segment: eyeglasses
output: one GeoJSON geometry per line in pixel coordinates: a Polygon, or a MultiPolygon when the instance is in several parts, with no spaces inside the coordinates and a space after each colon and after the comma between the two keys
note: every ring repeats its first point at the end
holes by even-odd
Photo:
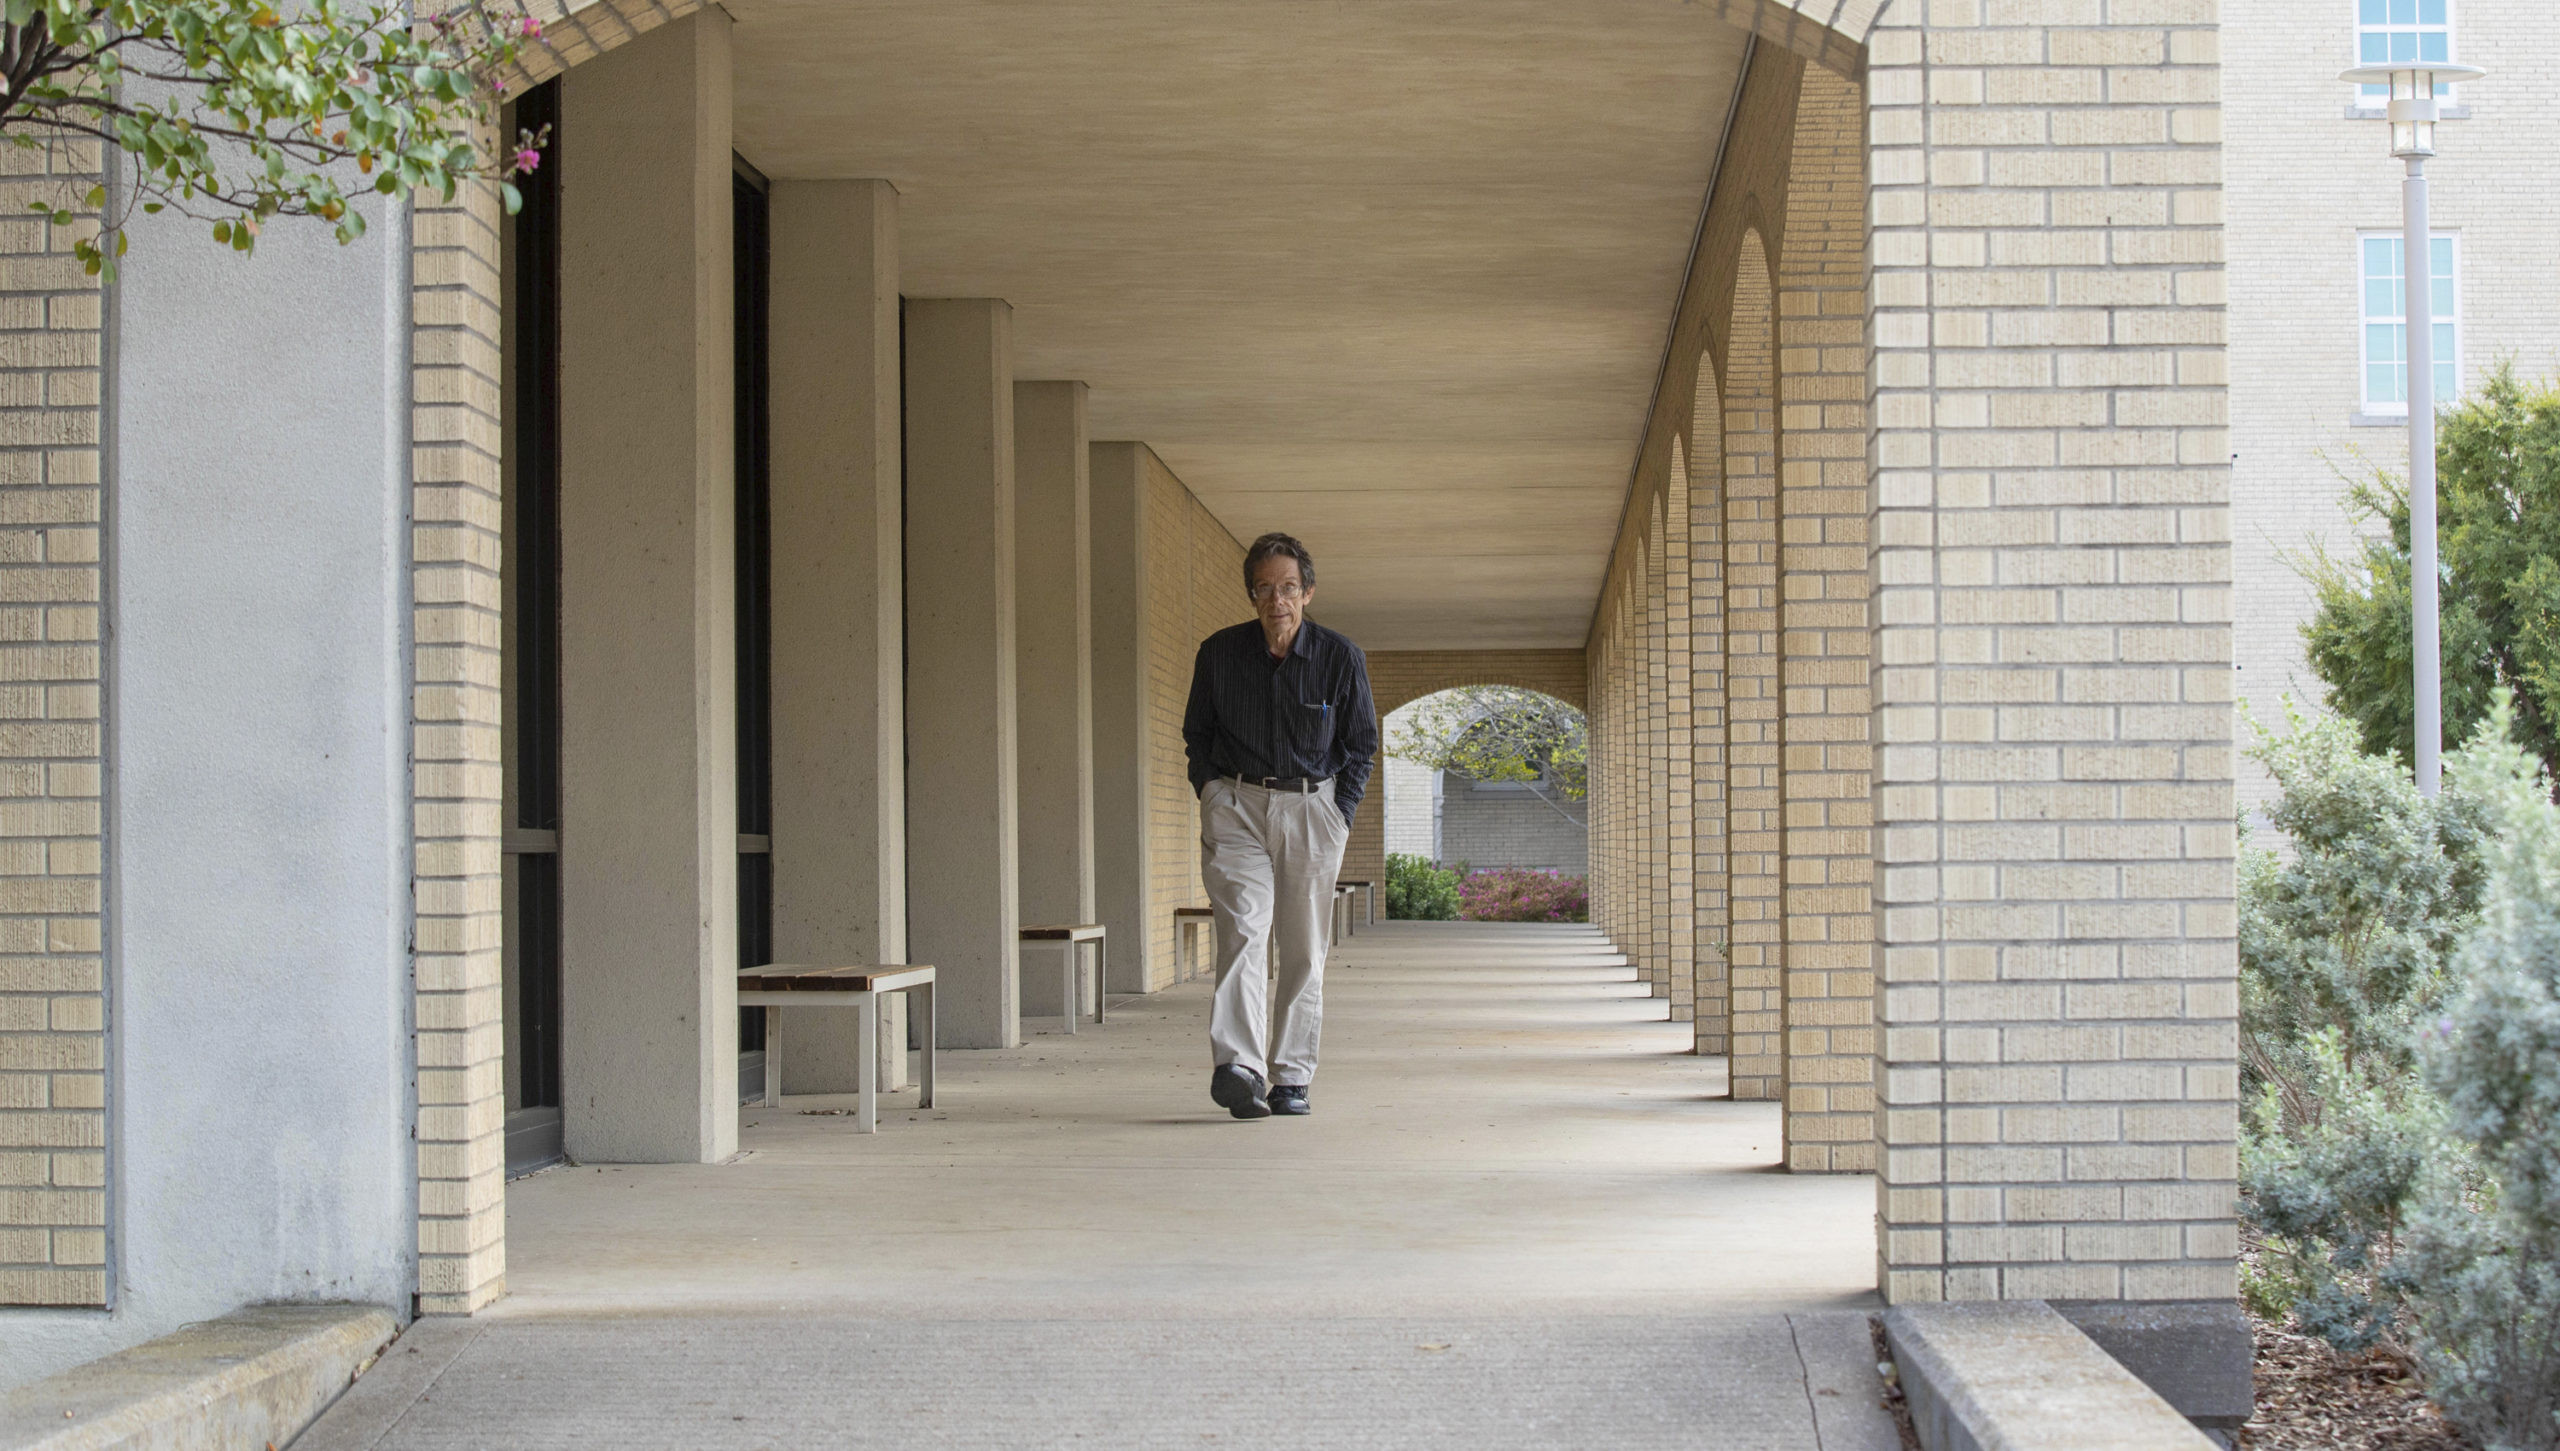
{"type": "Polygon", "coordinates": [[[1266,584],[1252,587],[1249,592],[1251,598],[1258,603],[1268,602],[1274,598],[1285,601],[1302,598],[1305,592],[1299,582],[1285,581],[1275,585],[1266,584]]]}

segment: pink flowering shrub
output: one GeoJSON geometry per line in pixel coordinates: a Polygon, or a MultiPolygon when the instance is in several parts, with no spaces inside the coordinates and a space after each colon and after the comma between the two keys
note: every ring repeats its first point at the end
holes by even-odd
{"type": "Polygon", "coordinates": [[[1580,922],[1589,920],[1586,879],[1552,871],[1506,868],[1475,871],[1466,876],[1458,888],[1461,921],[1580,922]]]}

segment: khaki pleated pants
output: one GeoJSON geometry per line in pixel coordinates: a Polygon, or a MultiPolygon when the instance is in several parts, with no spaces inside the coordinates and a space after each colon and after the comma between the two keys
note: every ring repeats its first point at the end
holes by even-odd
{"type": "Polygon", "coordinates": [[[1209,782],[1200,796],[1204,880],[1213,908],[1217,943],[1217,970],[1210,1029],[1214,1065],[1245,1066],[1273,1085],[1308,1085],[1316,1069],[1322,1017],[1322,979],[1330,936],[1334,887],[1350,832],[1333,800],[1330,781],[1309,793],[1273,790],[1220,777],[1209,782]]]}

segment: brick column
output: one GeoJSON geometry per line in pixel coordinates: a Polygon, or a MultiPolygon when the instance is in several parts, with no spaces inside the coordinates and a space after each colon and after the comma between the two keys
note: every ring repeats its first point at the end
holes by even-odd
{"type": "Polygon", "coordinates": [[[0,1196],[0,1305],[97,1306],[108,1301],[107,994],[102,964],[102,718],[100,482],[101,291],[68,249],[76,231],[29,218],[33,201],[89,214],[85,193],[103,178],[99,143],[59,137],[21,155],[0,193],[19,220],[7,230],[6,323],[0,325],[0,521],[8,632],[0,656],[10,684],[0,692],[0,854],[9,876],[0,898],[0,1046],[0,1134],[8,1193],[0,1196]]]}
{"type": "Polygon", "coordinates": [[[2235,1056],[2228,524],[2215,12],[2213,0],[2109,0],[2099,25],[2010,24],[1969,0],[1900,1],[1871,35],[1877,661],[1886,1099],[1880,1284],[1889,1298],[2229,1299],[2234,1294],[2235,1056]]]}
{"type": "Polygon", "coordinates": [[[1648,981],[1649,927],[1645,914],[1644,785],[1642,778],[1642,641],[1641,570],[1631,568],[1621,583],[1618,626],[1621,642],[1618,667],[1619,718],[1623,722],[1616,755],[1619,779],[1626,785],[1618,829],[1618,855],[1621,866],[1620,911],[1627,931],[1622,941],[1638,981],[1648,981]]]}
{"type": "Polygon", "coordinates": [[[1694,1046],[1697,1053],[1720,1056],[1729,1052],[1731,1028],[1728,954],[1730,947],[1728,814],[1726,776],[1725,558],[1722,421],[1711,357],[1699,357],[1686,470],[1690,540],[1690,633],[1687,643],[1691,676],[1694,827],[1695,972],[1694,1046]]]}
{"type": "Polygon", "coordinates": [[[1785,966],[1787,1155],[1793,1170],[1868,1172],[1875,1168],[1873,902],[1867,531],[1866,288],[1863,98],[1856,85],[1818,67],[1806,66],[1798,93],[1777,286],[1781,528],[1780,535],[1785,831],[1785,966]]]}
{"type": "Polygon", "coordinates": [[[1665,494],[1664,545],[1666,701],[1667,707],[1664,771],[1667,798],[1669,935],[1668,948],[1670,1016],[1674,1022],[1692,1021],[1696,1005],[1696,892],[1697,844],[1693,767],[1693,705],[1689,483],[1685,459],[1675,437],[1665,494]]]}
{"type": "Polygon", "coordinates": [[[504,668],[497,624],[502,506],[499,446],[499,200],[493,185],[460,186],[450,204],[421,198],[413,219],[412,474],[414,844],[416,901],[415,1010],[417,1016],[419,1309],[423,1313],[470,1313],[504,1294],[504,1097],[502,969],[500,692],[504,668]]]}
{"type": "Polygon", "coordinates": [[[1669,945],[1670,937],[1670,845],[1667,765],[1667,637],[1664,530],[1661,500],[1656,495],[1642,556],[1644,665],[1642,682],[1644,721],[1643,752],[1638,772],[1644,795],[1646,855],[1643,888],[1646,914],[1647,976],[1653,997],[1668,1000],[1670,989],[1669,945]]]}
{"type": "Polygon", "coordinates": [[[1742,242],[1726,371],[1724,425],[1727,744],[1732,1092],[1739,1099],[1779,1099],[1783,1082],[1783,852],[1778,662],[1776,417],[1773,297],[1763,243],[1756,233],[1746,233],[1742,242]]]}

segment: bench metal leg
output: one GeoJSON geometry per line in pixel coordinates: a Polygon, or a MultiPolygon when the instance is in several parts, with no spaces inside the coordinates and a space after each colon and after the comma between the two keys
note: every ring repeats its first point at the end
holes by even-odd
{"type": "Polygon", "coordinates": [[[1098,1027],[1104,1020],[1107,971],[1107,938],[1095,940],[1096,958],[1095,983],[1095,1018],[1098,1027]]]}
{"type": "Polygon", "coordinates": [[[936,1041],[938,1033],[936,1006],[936,988],[931,982],[908,990],[911,1022],[915,1020],[918,1006],[921,1006],[921,1027],[918,1034],[921,1047],[919,1082],[921,1091],[919,1107],[928,1109],[934,1106],[936,1041]]]}
{"type": "Polygon", "coordinates": [[[766,1043],[762,1106],[780,1107],[780,1010],[769,1006],[762,1009],[766,1043]]]}
{"type": "Polygon", "coordinates": [[[1077,983],[1080,952],[1076,943],[1071,938],[1061,944],[1062,990],[1062,1011],[1064,1015],[1066,1032],[1071,1035],[1077,1033],[1080,1014],[1079,996],[1077,983]]]}
{"type": "Polygon", "coordinates": [[[857,1069],[859,1080],[857,1130],[864,1134],[877,1133],[879,994],[874,991],[859,994],[855,1003],[858,1036],[857,1069]]]}

